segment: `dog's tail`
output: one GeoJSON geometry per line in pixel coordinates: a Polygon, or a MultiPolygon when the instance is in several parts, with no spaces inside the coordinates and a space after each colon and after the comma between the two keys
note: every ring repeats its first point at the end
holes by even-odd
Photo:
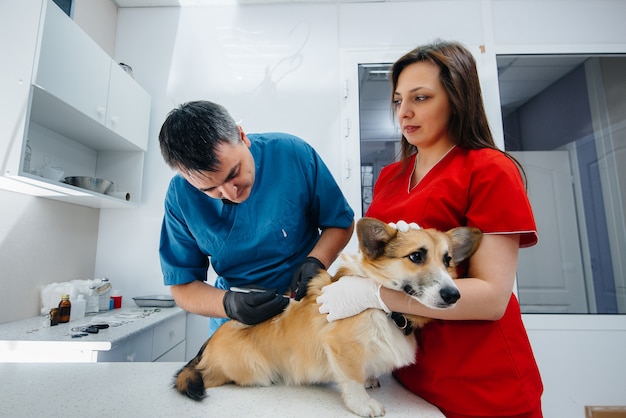
{"type": "Polygon", "coordinates": [[[198,401],[202,400],[205,396],[205,390],[203,378],[201,373],[197,366],[208,343],[208,339],[203,345],[197,355],[191,360],[181,369],[175,374],[174,388],[182,394],[187,396],[192,399],[198,401]]]}

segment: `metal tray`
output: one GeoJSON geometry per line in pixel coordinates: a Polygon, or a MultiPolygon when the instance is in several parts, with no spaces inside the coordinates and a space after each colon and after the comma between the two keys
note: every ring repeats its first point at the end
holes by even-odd
{"type": "Polygon", "coordinates": [[[175,306],[175,302],[172,296],[166,295],[152,295],[148,296],[132,297],[138,307],[171,307],[175,306]]]}

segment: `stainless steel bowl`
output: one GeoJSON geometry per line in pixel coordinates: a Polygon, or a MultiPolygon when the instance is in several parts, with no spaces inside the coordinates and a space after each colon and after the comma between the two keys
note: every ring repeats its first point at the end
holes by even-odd
{"type": "Polygon", "coordinates": [[[175,301],[172,296],[164,295],[152,295],[146,296],[133,297],[134,302],[140,307],[171,307],[175,306],[175,301]]]}
{"type": "Polygon", "coordinates": [[[105,194],[111,188],[113,184],[111,181],[104,179],[87,176],[73,176],[71,177],[65,177],[65,182],[68,184],[102,194],[105,194]]]}

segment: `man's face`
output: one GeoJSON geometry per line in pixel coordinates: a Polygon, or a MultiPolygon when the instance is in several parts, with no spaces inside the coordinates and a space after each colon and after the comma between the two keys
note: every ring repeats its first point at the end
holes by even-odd
{"type": "Polygon", "coordinates": [[[213,198],[227,200],[237,204],[246,200],[250,195],[255,178],[255,163],[249,148],[251,144],[240,127],[241,141],[234,145],[227,143],[220,143],[216,148],[216,157],[220,160],[219,171],[185,172],[181,171],[181,175],[194,187],[213,198]]]}

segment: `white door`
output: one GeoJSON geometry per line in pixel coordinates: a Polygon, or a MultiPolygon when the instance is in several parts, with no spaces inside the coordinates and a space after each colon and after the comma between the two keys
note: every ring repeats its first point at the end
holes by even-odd
{"type": "Polygon", "coordinates": [[[522,163],[528,178],[528,193],[534,213],[540,239],[536,246],[520,250],[517,274],[518,292],[522,313],[588,313],[582,260],[568,151],[528,151],[511,153],[522,163]]]}

